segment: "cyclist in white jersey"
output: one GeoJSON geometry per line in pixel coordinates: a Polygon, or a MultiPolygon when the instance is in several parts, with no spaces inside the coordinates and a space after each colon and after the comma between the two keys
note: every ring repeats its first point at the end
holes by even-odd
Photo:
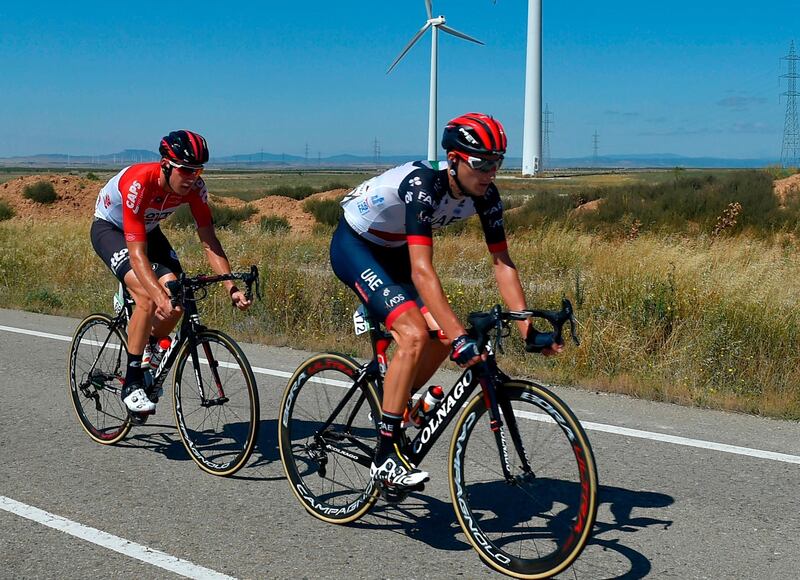
{"type": "MultiPolygon", "coordinates": [[[[414,486],[428,479],[428,474],[409,463],[400,446],[400,426],[411,395],[428,381],[447,356],[462,367],[471,366],[486,358],[450,307],[433,264],[432,231],[478,213],[484,233],[500,294],[508,307],[515,310],[526,310],[526,301],[517,270],[509,255],[503,224],[503,207],[494,179],[506,153],[506,137],[502,125],[489,115],[469,113],[451,120],[444,129],[442,145],[447,152],[447,161],[440,164],[420,161],[399,166],[361,184],[343,200],[344,215],[331,241],[331,264],[336,275],[355,291],[372,316],[383,322],[394,338],[397,346],[385,377],[379,443],[371,469],[372,476],[388,488],[414,486]],[[440,341],[431,343],[428,329],[439,331],[440,341]]],[[[528,342],[536,343],[537,332],[528,321],[519,322],[519,330],[528,342]]],[[[545,355],[561,351],[561,344],[540,345],[545,355]]]]}

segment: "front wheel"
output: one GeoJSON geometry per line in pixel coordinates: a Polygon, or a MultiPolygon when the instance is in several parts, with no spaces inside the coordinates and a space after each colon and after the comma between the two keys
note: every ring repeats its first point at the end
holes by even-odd
{"type": "Polygon", "coordinates": [[[342,524],[354,521],[364,515],[374,504],[379,493],[370,476],[370,465],[378,437],[377,424],[381,416],[379,399],[373,384],[366,378],[357,379],[362,368],[350,358],[336,353],[322,353],[307,360],[295,371],[284,392],[279,411],[279,444],[282,463],[293,493],[308,512],[319,519],[331,523],[342,524]]]}
{"type": "Polygon", "coordinates": [[[70,347],[68,365],[68,380],[70,399],[81,425],[91,439],[101,444],[110,445],[122,440],[132,428],[126,406],[120,398],[126,367],[127,337],[124,330],[115,326],[111,318],[104,314],[92,314],[84,319],[77,327],[70,347]]]}
{"type": "Polygon", "coordinates": [[[177,359],[173,384],[175,419],[181,439],[190,456],[201,469],[213,475],[228,476],[242,468],[250,457],[256,442],[260,417],[258,393],[252,369],[246,357],[234,340],[217,330],[204,330],[196,334],[196,349],[192,348],[189,340],[185,342],[177,359]]]}
{"type": "Polygon", "coordinates": [[[504,425],[499,436],[491,430],[483,397],[479,394],[469,402],[457,420],[450,450],[450,492],[459,523],[471,544],[488,564],[499,571],[517,578],[533,579],[548,578],[566,569],[579,555],[587,543],[596,517],[598,481],[593,453],[584,431],[571,410],[556,396],[540,385],[526,381],[510,381],[498,387],[497,396],[504,425]],[[501,462],[503,441],[507,450],[507,465],[511,474],[510,481],[505,478],[501,462]]]}

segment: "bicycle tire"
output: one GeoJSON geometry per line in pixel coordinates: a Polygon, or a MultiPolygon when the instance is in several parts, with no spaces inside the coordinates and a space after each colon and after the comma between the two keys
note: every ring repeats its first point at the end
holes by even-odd
{"type": "Polygon", "coordinates": [[[218,476],[230,476],[242,468],[248,461],[256,444],[260,417],[259,398],[255,378],[248,360],[236,342],[226,334],[216,330],[205,329],[197,333],[196,337],[199,371],[196,375],[192,359],[192,349],[188,340],[183,344],[176,360],[173,380],[174,414],[178,433],[190,457],[203,471],[218,476]],[[203,388],[196,380],[199,375],[203,388]],[[220,396],[220,386],[225,396],[220,396]]]}
{"type": "Polygon", "coordinates": [[[95,442],[105,445],[114,444],[126,437],[132,427],[127,408],[120,398],[126,368],[127,336],[122,328],[112,328],[113,318],[101,313],[95,313],[84,318],[76,329],[69,349],[68,368],[68,386],[71,402],[83,429],[95,442]]]}
{"type": "Polygon", "coordinates": [[[449,477],[451,497],[459,523],[472,546],[491,567],[513,577],[529,579],[549,578],[563,571],[575,561],[588,541],[596,518],[598,481],[594,456],[584,430],[567,405],[547,389],[533,382],[512,380],[499,387],[497,393],[498,401],[515,419],[532,471],[524,474],[515,443],[509,433],[507,413],[503,412],[504,432],[514,484],[507,483],[504,477],[495,434],[490,430],[487,410],[481,393],[470,400],[457,420],[450,446],[449,477]]]}
{"type": "Polygon", "coordinates": [[[279,410],[279,450],[283,466],[292,491],[303,506],[312,516],[329,523],[342,524],[353,522],[368,512],[375,503],[380,492],[370,476],[369,467],[378,437],[378,422],[380,418],[380,401],[375,385],[364,379],[324,433],[319,430],[327,421],[354,383],[361,368],[352,358],[336,353],[322,353],[308,359],[297,368],[284,391],[279,410]]]}

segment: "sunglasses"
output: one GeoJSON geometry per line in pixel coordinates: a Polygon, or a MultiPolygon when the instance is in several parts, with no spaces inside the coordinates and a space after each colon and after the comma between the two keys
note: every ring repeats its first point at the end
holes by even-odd
{"type": "Polygon", "coordinates": [[[457,152],[457,155],[469,165],[474,170],[488,173],[495,169],[499,170],[503,163],[504,159],[503,155],[493,159],[488,159],[471,156],[457,152]]]}
{"type": "Polygon", "coordinates": [[[188,166],[179,164],[174,162],[170,160],[167,160],[170,166],[171,166],[177,170],[179,174],[188,177],[195,176],[199,176],[203,172],[204,168],[203,166],[195,167],[197,166],[188,166]]]}

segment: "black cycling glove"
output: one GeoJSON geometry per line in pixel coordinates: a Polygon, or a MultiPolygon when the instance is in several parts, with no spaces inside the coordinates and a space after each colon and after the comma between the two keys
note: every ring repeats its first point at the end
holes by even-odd
{"type": "Polygon", "coordinates": [[[564,343],[561,341],[557,341],[554,332],[540,332],[531,326],[525,340],[525,350],[528,352],[540,353],[544,349],[550,347],[555,343],[560,344],[564,343]]]}
{"type": "Polygon", "coordinates": [[[465,364],[475,357],[480,355],[480,353],[477,342],[465,334],[458,337],[452,341],[452,348],[450,356],[450,360],[460,365],[465,364]]]}

